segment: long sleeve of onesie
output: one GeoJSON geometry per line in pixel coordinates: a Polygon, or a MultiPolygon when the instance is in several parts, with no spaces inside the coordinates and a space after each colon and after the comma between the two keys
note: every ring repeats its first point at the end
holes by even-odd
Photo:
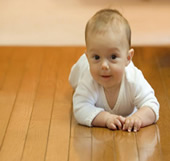
{"type": "Polygon", "coordinates": [[[159,118],[159,110],[160,106],[155,96],[155,95],[154,91],[150,85],[146,80],[143,75],[141,71],[138,69],[132,64],[127,68],[126,67],[127,72],[126,73],[126,78],[127,78],[129,83],[131,87],[131,93],[133,94],[132,96],[134,99],[134,106],[138,108],[137,109],[141,108],[145,106],[149,107],[154,111],[156,118],[155,123],[159,118]]]}
{"type": "Polygon", "coordinates": [[[93,126],[91,124],[93,119],[95,118],[97,114],[105,110],[101,107],[97,107],[96,104],[98,97],[99,99],[98,94],[99,94],[98,89],[96,86],[98,86],[92,79],[90,73],[86,73],[82,80],[78,85],[74,94],[73,99],[73,109],[74,115],[77,121],[81,124],[89,126],[93,126]]]}

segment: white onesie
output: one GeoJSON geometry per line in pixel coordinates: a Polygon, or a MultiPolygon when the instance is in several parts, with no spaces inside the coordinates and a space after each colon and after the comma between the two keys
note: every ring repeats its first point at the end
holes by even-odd
{"type": "Polygon", "coordinates": [[[73,107],[74,115],[77,121],[81,124],[89,126],[92,126],[92,122],[96,115],[103,111],[107,111],[113,114],[120,115],[125,117],[131,115],[135,110],[145,106],[149,107],[155,112],[156,118],[155,123],[159,117],[159,104],[155,96],[154,91],[147,81],[145,79],[141,71],[135,67],[132,61],[125,69],[125,71],[116,103],[113,109],[110,108],[107,101],[104,91],[103,87],[96,82],[92,77],[89,68],[89,64],[87,58],[84,53],[73,67],[72,66],[71,72],[69,77],[69,81],[72,86],[75,90],[73,97],[73,107]]]}

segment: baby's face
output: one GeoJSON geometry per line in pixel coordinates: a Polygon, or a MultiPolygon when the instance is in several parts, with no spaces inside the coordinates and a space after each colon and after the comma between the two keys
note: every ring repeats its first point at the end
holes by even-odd
{"type": "Polygon", "coordinates": [[[86,52],[90,67],[90,71],[94,80],[95,80],[106,89],[108,88],[112,88],[117,87],[120,85],[124,72],[125,68],[128,64],[129,63],[128,58],[128,42],[126,37],[124,33],[122,32],[113,32],[111,29],[104,33],[94,34],[90,34],[87,39],[87,52],[86,52]]]}

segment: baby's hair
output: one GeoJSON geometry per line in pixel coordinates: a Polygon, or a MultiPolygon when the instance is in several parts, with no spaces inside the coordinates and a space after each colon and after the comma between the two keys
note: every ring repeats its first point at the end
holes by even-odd
{"type": "Polygon", "coordinates": [[[111,26],[113,28],[119,27],[118,28],[124,27],[128,42],[129,47],[130,49],[131,43],[131,30],[128,21],[123,16],[120,12],[114,9],[103,9],[99,11],[87,22],[85,30],[85,40],[87,45],[87,40],[88,34],[89,32],[98,33],[102,32],[106,30],[108,26],[111,26]]]}

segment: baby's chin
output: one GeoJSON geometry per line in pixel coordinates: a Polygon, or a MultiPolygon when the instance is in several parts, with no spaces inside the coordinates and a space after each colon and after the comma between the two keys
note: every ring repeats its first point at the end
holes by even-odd
{"type": "Polygon", "coordinates": [[[115,84],[105,83],[98,83],[105,89],[112,89],[116,87],[117,86],[119,85],[115,84]]]}
{"type": "Polygon", "coordinates": [[[106,82],[108,81],[104,82],[99,81],[98,84],[100,85],[105,89],[115,89],[120,88],[121,82],[121,81],[116,82],[110,81],[106,82]]]}

